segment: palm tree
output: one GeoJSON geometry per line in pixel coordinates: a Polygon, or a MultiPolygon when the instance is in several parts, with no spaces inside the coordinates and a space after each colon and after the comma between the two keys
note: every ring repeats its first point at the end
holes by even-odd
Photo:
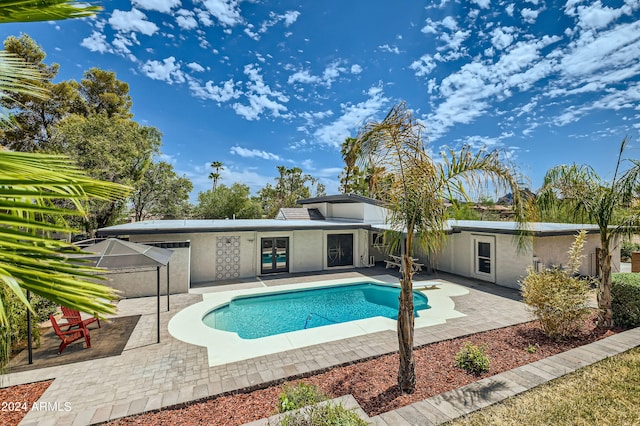
{"type": "MultiPolygon", "coordinates": [[[[68,256],[81,251],[69,243],[48,237],[55,233],[63,234],[73,232],[65,224],[63,215],[84,215],[83,202],[88,199],[112,200],[126,196],[130,189],[117,184],[93,180],[85,175],[68,157],[61,156],[15,152],[0,149],[0,283],[7,286],[24,304],[28,305],[22,289],[29,290],[61,305],[92,313],[112,313],[116,308],[109,302],[116,299],[112,288],[90,281],[100,270],[88,267],[86,263],[75,261],[68,256]],[[53,204],[53,200],[67,200],[75,209],[60,209],[53,204]]],[[[0,326],[5,326],[7,319],[3,303],[0,299],[0,326]]]]}
{"type": "Polygon", "coordinates": [[[219,173],[211,172],[207,177],[213,181],[213,185],[212,190],[215,191],[217,187],[217,182],[220,176],[220,174],[219,173]]]}
{"type": "Polygon", "coordinates": [[[350,137],[347,137],[341,147],[341,154],[345,163],[344,181],[342,188],[343,193],[353,192],[351,190],[352,185],[351,182],[359,154],[360,148],[357,143],[358,139],[350,137]]]}
{"type": "Polygon", "coordinates": [[[573,221],[598,224],[600,236],[600,248],[598,261],[600,273],[598,291],[598,322],[601,327],[611,328],[613,324],[611,289],[612,283],[611,250],[619,236],[640,232],[640,212],[637,207],[633,210],[636,192],[640,184],[640,160],[628,160],[632,164],[625,172],[621,171],[623,152],[629,140],[625,137],[621,143],[613,179],[608,183],[602,180],[590,166],[573,164],[556,166],[548,171],[543,181],[543,185],[538,192],[537,203],[543,213],[561,210],[569,215],[573,221]],[[628,208],[622,213],[622,208],[628,208]]]}
{"type": "MultiPolygon", "coordinates": [[[[86,312],[103,314],[113,312],[115,308],[110,301],[114,299],[114,293],[110,288],[92,281],[100,270],[70,259],[68,255],[79,251],[74,245],[48,237],[53,233],[66,233],[71,231],[64,222],[64,215],[86,215],[82,205],[88,199],[113,200],[127,196],[129,188],[112,183],[96,181],[88,177],[68,158],[60,156],[12,152],[0,149],[0,285],[6,286],[23,303],[31,309],[22,289],[27,289],[57,303],[86,312]],[[68,202],[74,208],[62,209],[52,204],[55,199],[68,202]]],[[[37,0],[17,0],[0,4],[0,23],[23,22],[70,18],[92,15],[101,8],[66,0],[52,0],[45,2],[37,0]]],[[[0,56],[0,93],[19,92],[42,98],[48,96],[38,84],[42,76],[23,61],[3,52],[0,56]]],[[[0,297],[0,327],[5,327],[8,321],[3,302],[0,297]]],[[[0,122],[6,125],[9,118],[4,111],[0,111],[0,122]]]]}
{"type": "Polygon", "coordinates": [[[210,164],[211,167],[215,169],[215,173],[213,173],[213,172],[209,174],[209,179],[213,179],[213,191],[215,191],[217,187],[217,183],[219,178],[220,178],[220,170],[224,170],[223,163],[219,161],[215,161],[210,164]]]}
{"type": "Polygon", "coordinates": [[[392,108],[383,121],[367,123],[357,136],[362,147],[361,161],[367,166],[384,167],[390,178],[389,189],[377,194],[390,213],[388,220],[392,229],[385,234],[385,241],[389,242],[389,252],[400,251],[402,259],[400,284],[401,288],[397,327],[400,361],[398,376],[398,386],[402,392],[413,393],[416,381],[413,354],[414,312],[412,277],[413,273],[412,258],[418,247],[430,256],[440,252],[445,236],[446,211],[443,200],[467,198],[463,183],[470,189],[490,182],[498,190],[508,187],[514,195],[514,207],[520,218],[524,212],[515,177],[511,170],[500,162],[499,151],[473,153],[466,147],[458,153],[451,151],[445,157],[443,162],[435,162],[426,152],[422,135],[424,126],[414,119],[403,101],[392,108]]]}

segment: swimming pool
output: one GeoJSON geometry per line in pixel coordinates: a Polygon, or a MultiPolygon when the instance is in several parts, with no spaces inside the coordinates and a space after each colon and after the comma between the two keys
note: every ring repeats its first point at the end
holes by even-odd
{"type": "MultiPolygon", "coordinates": [[[[214,366],[305,347],[381,332],[397,333],[397,320],[381,316],[368,318],[278,334],[254,339],[243,339],[236,333],[212,328],[204,324],[203,319],[208,313],[225,306],[242,297],[253,297],[356,284],[360,284],[364,281],[398,288],[397,279],[391,276],[335,278],[330,281],[320,281],[272,286],[267,286],[260,281],[256,281],[253,288],[233,289],[222,291],[202,291],[203,300],[182,309],[169,320],[168,332],[176,339],[195,346],[206,347],[209,366],[214,366]]],[[[418,292],[428,296],[429,309],[418,311],[415,320],[415,329],[444,323],[451,318],[457,318],[465,315],[456,310],[452,297],[469,293],[466,288],[451,283],[436,281],[423,281],[413,283],[418,292]]],[[[398,299],[394,296],[390,300],[398,299]]]]}
{"type": "MultiPolygon", "coordinates": [[[[212,328],[235,333],[242,339],[255,339],[279,334],[376,317],[384,317],[396,320],[398,311],[398,298],[400,291],[398,287],[366,282],[322,288],[300,290],[246,297],[236,297],[227,304],[208,312],[203,318],[203,323],[212,328]]],[[[429,309],[428,300],[424,294],[414,291],[414,314],[418,317],[418,311],[429,309]]]]}

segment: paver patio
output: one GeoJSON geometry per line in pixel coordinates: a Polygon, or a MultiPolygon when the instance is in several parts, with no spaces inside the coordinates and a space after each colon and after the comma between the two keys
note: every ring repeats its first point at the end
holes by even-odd
{"type": "MultiPolygon", "coordinates": [[[[161,313],[161,343],[156,344],[156,298],[125,299],[118,303],[118,316],[143,314],[122,355],[73,364],[8,374],[2,377],[2,387],[55,378],[39,401],[71,405],[71,411],[30,411],[20,424],[27,425],[86,425],[174,405],[248,387],[262,387],[286,378],[369,357],[397,351],[397,333],[386,331],[302,348],[209,368],[206,348],[185,343],[174,338],[167,332],[167,325],[172,316],[185,307],[202,300],[202,292],[226,290],[230,286],[198,287],[191,294],[171,295],[171,311],[161,313]]],[[[378,424],[436,424],[523,390],[592,362],[636,346],[640,340],[640,329],[635,329],[583,347],[490,378],[370,419],[378,424]]],[[[521,302],[517,291],[446,274],[423,276],[427,280],[441,279],[468,287],[469,294],[453,298],[458,312],[465,313],[465,317],[452,319],[442,324],[415,330],[415,345],[421,345],[524,322],[531,319],[521,302]]],[[[242,282],[234,285],[239,287],[272,286],[294,282],[370,276],[389,282],[398,280],[383,269],[348,270],[342,273],[293,276],[242,282]]]]}

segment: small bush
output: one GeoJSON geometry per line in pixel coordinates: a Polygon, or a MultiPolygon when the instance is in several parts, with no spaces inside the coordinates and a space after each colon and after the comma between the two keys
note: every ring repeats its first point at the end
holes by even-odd
{"type": "Polygon", "coordinates": [[[293,414],[287,414],[281,421],[281,426],[331,426],[335,425],[346,426],[366,426],[368,423],[359,417],[355,411],[344,408],[341,404],[337,404],[326,403],[328,404],[317,405],[293,414]]]}
{"type": "Polygon", "coordinates": [[[579,330],[590,311],[588,304],[591,283],[573,275],[578,271],[581,259],[581,254],[586,234],[583,230],[576,238],[569,252],[570,258],[567,269],[563,270],[551,268],[541,272],[537,272],[529,268],[527,277],[523,280],[521,289],[524,301],[531,310],[540,323],[546,335],[551,338],[558,340],[571,337],[579,330]]]}
{"type": "Polygon", "coordinates": [[[612,306],[614,323],[619,326],[632,328],[640,326],[640,274],[636,273],[616,273],[612,275],[612,306]]]}
{"type": "Polygon", "coordinates": [[[310,405],[327,400],[328,398],[318,387],[299,382],[295,386],[285,385],[279,396],[279,401],[278,408],[280,413],[298,409],[310,405]]]}
{"type": "MultiPolygon", "coordinates": [[[[7,286],[0,286],[0,300],[4,307],[8,323],[8,327],[0,328],[0,368],[4,368],[15,349],[26,346],[27,338],[27,309],[13,292],[9,290],[7,286]]],[[[32,315],[32,342],[36,348],[40,343],[40,330],[39,323],[47,319],[49,314],[54,313],[57,307],[54,303],[37,295],[31,294],[31,304],[35,311],[35,315],[32,315]]]]}
{"type": "Polygon", "coordinates": [[[465,342],[463,349],[456,354],[455,361],[457,366],[473,374],[479,375],[489,370],[490,364],[490,358],[485,354],[486,348],[485,346],[478,346],[474,345],[469,342],[465,342]]]}
{"type": "Polygon", "coordinates": [[[632,254],[632,252],[640,251],[640,244],[636,243],[627,242],[623,242],[621,246],[621,250],[620,254],[622,262],[623,261],[630,261],[632,254]]]}

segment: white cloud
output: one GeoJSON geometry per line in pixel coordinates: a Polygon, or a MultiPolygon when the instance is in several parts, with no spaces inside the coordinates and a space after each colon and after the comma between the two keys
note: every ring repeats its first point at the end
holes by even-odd
{"type": "Polygon", "coordinates": [[[541,11],[539,10],[533,10],[529,8],[525,8],[521,10],[521,15],[525,21],[526,22],[530,24],[534,24],[538,16],[541,11]]]}
{"type": "Polygon", "coordinates": [[[82,40],[81,45],[86,48],[93,52],[105,53],[109,53],[113,52],[113,50],[106,40],[106,36],[98,31],[93,31],[91,35],[82,40]]]}
{"type": "Polygon", "coordinates": [[[377,46],[381,51],[390,53],[399,54],[401,53],[398,47],[397,46],[393,46],[393,47],[387,44],[384,44],[384,45],[377,46]]]}
{"type": "Polygon", "coordinates": [[[375,86],[369,89],[367,93],[368,99],[357,104],[341,104],[342,115],[333,122],[317,129],[314,133],[315,138],[322,143],[338,149],[346,137],[350,136],[353,131],[363,125],[365,121],[370,119],[380,111],[390,100],[384,95],[381,87],[375,86]]]}
{"type": "Polygon", "coordinates": [[[578,21],[577,25],[582,28],[587,29],[601,29],[607,27],[611,22],[625,14],[630,15],[640,7],[640,2],[633,0],[628,2],[618,9],[603,6],[602,1],[598,0],[588,5],[580,5],[574,2],[568,2],[565,8],[565,13],[570,16],[577,17],[578,21]]]}
{"type": "Polygon", "coordinates": [[[180,68],[180,64],[176,62],[175,58],[172,56],[168,58],[165,58],[162,62],[154,60],[149,60],[142,64],[140,68],[144,75],[152,79],[157,80],[164,81],[170,84],[177,83],[181,83],[185,82],[184,72],[180,68]]]}
{"type": "MultiPolygon", "coordinates": [[[[287,81],[290,84],[300,83],[307,84],[321,84],[329,88],[342,73],[348,72],[347,68],[341,65],[342,61],[337,60],[327,65],[322,74],[322,76],[313,75],[309,70],[300,70],[290,75],[287,81]]],[[[351,73],[356,73],[361,72],[362,68],[358,65],[355,65],[355,72],[354,71],[354,67],[351,67],[351,73]]]]}
{"type": "Polygon", "coordinates": [[[177,14],[176,18],[176,22],[180,28],[186,30],[190,30],[198,27],[198,24],[195,18],[195,14],[192,11],[184,9],[180,9],[175,13],[177,14]]]}
{"type": "Polygon", "coordinates": [[[198,15],[203,25],[209,26],[213,24],[213,21],[209,18],[212,16],[224,27],[231,27],[242,24],[245,20],[240,16],[239,1],[237,0],[194,0],[195,4],[201,3],[205,10],[199,11],[198,15]]]}
{"type": "Polygon", "coordinates": [[[243,95],[248,99],[249,104],[235,103],[232,106],[235,112],[239,115],[250,121],[259,119],[261,115],[267,111],[274,117],[281,117],[288,110],[284,104],[289,101],[289,98],[281,92],[272,89],[264,83],[264,80],[261,74],[261,68],[253,64],[249,64],[244,67],[244,73],[249,77],[249,81],[246,83],[247,89],[243,95]]]}
{"type": "Polygon", "coordinates": [[[300,12],[296,11],[288,11],[283,15],[281,15],[283,18],[285,26],[288,27],[295,23],[299,16],[300,16],[300,12]]]}
{"type": "Polygon", "coordinates": [[[490,0],[471,0],[471,2],[476,4],[481,8],[486,9],[490,7],[490,0]]]}
{"type": "Polygon", "coordinates": [[[311,75],[311,73],[307,70],[302,70],[296,72],[289,77],[287,82],[290,84],[301,83],[307,84],[320,83],[320,77],[311,75]]]}
{"type": "Polygon", "coordinates": [[[499,50],[502,50],[511,45],[514,40],[513,32],[515,28],[509,27],[502,27],[500,28],[496,28],[491,32],[492,40],[491,40],[494,47],[499,50]]]}
{"type": "Polygon", "coordinates": [[[188,63],[187,66],[189,68],[195,72],[201,72],[205,71],[205,68],[200,65],[201,64],[194,62],[190,62],[192,63],[188,63]]]}
{"type": "Polygon", "coordinates": [[[415,71],[415,75],[420,77],[425,76],[431,73],[436,67],[436,63],[431,55],[425,54],[420,59],[413,62],[409,67],[415,71]]]}
{"type": "Polygon", "coordinates": [[[505,12],[510,16],[513,16],[515,7],[514,3],[510,4],[505,8],[505,12]]]}
{"type": "Polygon", "coordinates": [[[577,106],[570,107],[554,121],[559,126],[577,121],[585,115],[595,110],[610,111],[617,111],[623,109],[639,109],[640,97],[640,83],[635,83],[625,90],[612,90],[608,93],[595,101],[577,106]]]}
{"type": "Polygon", "coordinates": [[[238,155],[244,158],[261,158],[267,160],[284,161],[281,157],[275,154],[266,151],[255,149],[249,149],[241,147],[236,145],[230,148],[230,152],[233,154],[238,155]]]}
{"type": "Polygon", "coordinates": [[[359,64],[355,64],[351,66],[350,72],[353,74],[360,74],[363,70],[362,66],[358,65],[359,64]]]}
{"type": "Polygon", "coordinates": [[[155,24],[147,20],[147,16],[142,12],[134,8],[128,12],[115,9],[107,22],[117,31],[126,32],[124,33],[135,31],[150,36],[157,32],[160,28],[155,24]]]}
{"type": "Polygon", "coordinates": [[[132,0],[132,4],[146,10],[151,10],[160,12],[165,13],[170,13],[172,9],[181,5],[181,0],[132,0]]]}
{"type": "Polygon", "coordinates": [[[213,81],[207,81],[204,86],[202,86],[194,80],[189,80],[189,87],[193,95],[202,99],[209,99],[219,103],[229,102],[232,99],[237,99],[242,95],[242,91],[236,90],[236,84],[231,78],[220,85],[216,85],[213,81]]]}

